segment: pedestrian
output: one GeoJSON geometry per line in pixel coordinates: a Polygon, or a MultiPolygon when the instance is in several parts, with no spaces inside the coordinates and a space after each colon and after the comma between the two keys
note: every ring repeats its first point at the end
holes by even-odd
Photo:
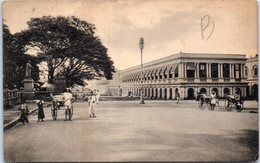
{"type": "Polygon", "coordinates": [[[214,91],[212,91],[212,94],[210,96],[211,101],[210,102],[211,110],[214,110],[216,105],[217,99],[216,92],[214,91]]]}
{"type": "Polygon", "coordinates": [[[43,121],[44,121],[45,116],[43,108],[44,102],[41,97],[40,99],[37,103],[38,109],[38,122],[43,121]]]}
{"type": "Polygon", "coordinates": [[[64,106],[68,107],[67,108],[65,111],[65,122],[67,119],[67,115],[69,118],[69,120],[71,120],[71,116],[69,116],[73,113],[71,112],[72,104],[72,100],[73,96],[70,89],[68,87],[63,94],[64,106]]]}
{"type": "Polygon", "coordinates": [[[101,97],[99,90],[97,90],[96,97],[96,103],[97,105],[100,99],[100,95],[101,97]]]}
{"type": "Polygon", "coordinates": [[[96,100],[96,96],[92,93],[94,92],[90,92],[91,94],[88,99],[89,105],[89,116],[90,118],[93,117],[95,118],[96,117],[94,112],[94,108],[96,100]]]}
{"type": "Polygon", "coordinates": [[[29,111],[29,110],[25,100],[22,100],[22,102],[21,106],[17,109],[20,110],[20,116],[19,121],[23,123],[24,125],[26,122],[26,127],[29,123],[28,117],[29,111]]]}
{"type": "Polygon", "coordinates": [[[176,96],[177,104],[178,104],[180,100],[180,96],[179,92],[176,92],[176,96]]]}

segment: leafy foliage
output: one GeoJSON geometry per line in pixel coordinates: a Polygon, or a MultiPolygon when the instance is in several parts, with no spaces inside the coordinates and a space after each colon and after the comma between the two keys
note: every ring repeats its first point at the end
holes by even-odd
{"type": "Polygon", "coordinates": [[[48,80],[49,83],[54,83],[55,78],[59,76],[64,76],[66,80],[67,86],[80,85],[85,85],[84,80],[86,79],[90,80],[104,76],[108,79],[112,79],[112,73],[114,70],[113,62],[107,53],[107,48],[103,46],[101,41],[95,34],[95,26],[85,21],[82,21],[75,17],[57,17],[45,16],[40,18],[32,18],[28,23],[29,28],[28,29],[17,34],[19,45],[18,49],[22,49],[24,53],[30,49],[35,51],[40,61],[47,62],[48,80]]]}
{"type": "Polygon", "coordinates": [[[4,83],[4,88],[8,88],[10,89],[23,87],[23,85],[22,81],[24,80],[25,76],[25,72],[26,64],[29,60],[31,61],[31,65],[34,67],[32,71],[32,77],[36,82],[39,78],[39,70],[37,66],[38,61],[37,58],[29,55],[24,54],[18,47],[17,44],[17,37],[11,34],[9,29],[8,29],[7,25],[3,24],[3,57],[4,83]]]}

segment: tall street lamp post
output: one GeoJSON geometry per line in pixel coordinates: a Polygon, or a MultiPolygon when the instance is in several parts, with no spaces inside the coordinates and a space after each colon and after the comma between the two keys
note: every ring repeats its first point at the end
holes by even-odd
{"type": "Polygon", "coordinates": [[[139,43],[139,47],[141,51],[141,90],[140,94],[141,92],[140,99],[140,104],[145,104],[144,101],[143,86],[143,58],[142,51],[144,47],[144,38],[141,37],[139,43]]]}

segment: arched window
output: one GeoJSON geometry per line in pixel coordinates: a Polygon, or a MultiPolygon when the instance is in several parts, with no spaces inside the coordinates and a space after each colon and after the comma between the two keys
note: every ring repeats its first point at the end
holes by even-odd
{"type": "Polygon", "coordinates": [[[229,88],[224,88],[224,95],[229,95],[230,93],[230,92],[229,88]]]}
{"type": "Polygon", "coordinates": [[[252,74],[253,76],[257,76],[258,74],[258,69],[257,65],[254,65],[252,69],[252,74]]]}
{"type": "Polygon", "coordinates": [[[205,93],[206,95],[207,91],[205,88],[201,88],[200,91],[200,93],[205,93]]]}

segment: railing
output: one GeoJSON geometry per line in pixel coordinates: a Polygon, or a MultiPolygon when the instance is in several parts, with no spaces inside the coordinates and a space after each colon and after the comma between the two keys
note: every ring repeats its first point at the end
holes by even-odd
{"type": "Polygon", "coordinates": [[[7,108],[15,104],[20,102],[22,97],[22,91],[21,91],[17,89],[9,90],[7,89],[3,91],[3,98],[4,108],[7,108]]]}

